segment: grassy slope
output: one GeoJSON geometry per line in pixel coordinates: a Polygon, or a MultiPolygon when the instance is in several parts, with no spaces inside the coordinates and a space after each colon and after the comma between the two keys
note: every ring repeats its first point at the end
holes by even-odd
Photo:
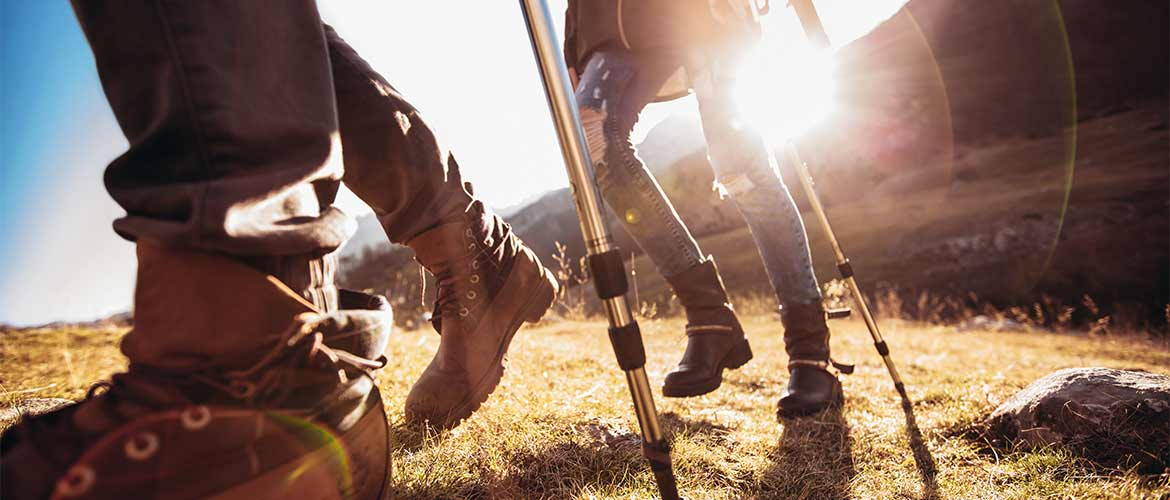
{"type": "MultiPolygon", "coordinates": [[[[785,360],[777,324],[765,314],[747,320],[757,358],[729,376],[720,391],[694,400],[657,400],[675,447],[675,465],[689,498],[1165,498],[1170,492],[1166,479],[1141,479],[1079,468],[1057,451],[997,455],[980,453],[976,444],[954,435],[1030,381],[1058,368],[1095,365],[1170,373],[1170,351],[1132,339],[1108,339],[1040,333],[955,332],[951,329],[890,322],[884,326],[916,404],[917,423],[926,442],[917,463],[935,462],[937,474],[922,474],[911,452],[905,418],[860,322],[835,323],[834,348],[840,358],[859,363],[858,373],[843,380],[849,398],[844,413],[779,426],[772,411],[786,379],[785,360]]],[[[562,321],[527,328],[518,335],[510,365],[501,387],[477,415],[453,433],[427,438],[400,427],[402,399],[438,344],[438,336],[426,331],[398,333],[388,351],[393,362],[380,379],[396,430],[395,487],[403,498],[646,497],[652,493],[651,478],[640,457],[624,379],[616,367],[601,323],[562,321]]],[[[0,337],[0,404],[28,397],[82,397],[89,382],[123,366],[116,352],[117,331],[11,332],[0,337]]],[[[648,372],[655,387],[685,347],[680,320],[643,321],[649,352],[648,372]]]]}

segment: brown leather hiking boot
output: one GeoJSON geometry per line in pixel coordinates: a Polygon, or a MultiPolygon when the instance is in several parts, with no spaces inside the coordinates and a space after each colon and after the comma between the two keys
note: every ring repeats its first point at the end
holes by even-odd
{"type": "Polygon", "coordinates": [[[498,216],[485,211],[481,202],[476,201],[461,222],[446,224],[428,231],[407,243],[415,252],[417,261],[437,278],[438,288],[432,323],[441,338],[438,351],[410,392],[405,403],[405,412],[408,422],[444,429],[453,427],[477,409],[497,386],[503,374],[503,360],[513,336],[523,322],[537,322],[553,303],[558,287],[555,277],[498,216]]]}
{"type": "Polygon", "coordinates": [[[789,360],[788,366],[790,377],[787,388],[777,404],[779,418],[793,418],[814,414],[829,408],[840,407],[844,402],[842,386],[837,377],[837,370],[847,373],[852,371],[852,367],[834,362],[830,357],[829,340],[830,334],[823,305],[818,302],[813,304],[802,304],[788,305],[781,309],[781,318],[785,329],[784,338],[789,360]]]}
{"type": "Polygon", "coordinates": [[[261,498],[380,498],[385,496],[390,464],[387,422],[373,373],[385,364],[383,353],[392,322],[388,303],[381,297],[343,291],[336,293],[338,312],[322,313],[280,282],[236,261],[208,254],[168,251],[140,243],[135,332],[127,335],[123,347],[131,362],[128,371],[94,387],[83,401],[43,415],[24,418],[0,438],[0,498],[214,498],[255,500],[261,498]],[[185,351],[186,346],[197,346],[200,351],[185,351]]]}
{"type": "Polygon", "coordinates": [[[723,369],[737,369],[752,358],[752,352],[743,330],[731,306],[714,261],[709,257],[705,262],[679,274],[667,278],[686,311],[687,320],[686,331],[688,338],[687,348],[677,368],[666,376],[663,387],[663,395],[669,397],[690,397],[709,393],[721,386],[723,369]]]}

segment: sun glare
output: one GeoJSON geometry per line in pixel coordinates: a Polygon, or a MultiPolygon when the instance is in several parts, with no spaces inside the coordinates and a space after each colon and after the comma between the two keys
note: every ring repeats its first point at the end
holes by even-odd
{"type": "Polygon", "coordinates": [[[769,141],[779,141],[794,138],[822,121],[833,112],[835,85],[833,75],[833,60],[831,52],[816,49],[806,44],[779,46],[765,42],[752,51],[744,60],[738,72],[737,86],[734,90],[737,110],[746,123],[760,130],[769,141]]]}

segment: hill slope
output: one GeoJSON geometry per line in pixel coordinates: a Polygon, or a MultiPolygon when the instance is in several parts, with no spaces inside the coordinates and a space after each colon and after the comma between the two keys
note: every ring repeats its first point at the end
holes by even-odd
{"type": "MultiPolygon", "coordinates": [[[[838,113],[802,140],[801,147],[841,238],[869,291],[884,283],[894,288],[960,296],[972,293],[998,303],[1032,303],[1043,293],[1075,305],[1086,293],[1105,306],[1135,304],[1143,318],[1164,322],[1162,309],[1170,300],[1170,223],[1166,187],[1170,185],[1166,30],[1170,13],[1165,1],[1141,0],[1120,3],[1101,0],[959,2],[955,0],[910,0],[898,14],[838,52],[838,113]]],[[[768,288],[749,236],[731,201],[721,201],[711,189],[713,176],[705,158],[695,117],[674,117],[656,127],[638,149],[694,233],[703,238],[704,251],[716,254],[729,286],[740,293],[768,288]]],[[[547,194],[508,217],[518,232],[547,264],[563,242],[572,261],[584,251],[568,190],[547,194]]],[[[374,254],[368,263],[352,257],[345,281],[351,286],[393,291],[393,295],[417,295],[415,288],[400,286],[401,276],[414,276],[407,251],[374,254]]],[[[661,295],[662,284],[647,259],[637,261],[644,299],[661,295]]],[[[820,278],[832,278],[830,255],[814,224],[809,223],[820,278]]],[[[623,250],[638,250],[613,217],[610,225],[623,250]]],[[[781,170],[800,205],[808,208],[789,167],[781,170]]]]}

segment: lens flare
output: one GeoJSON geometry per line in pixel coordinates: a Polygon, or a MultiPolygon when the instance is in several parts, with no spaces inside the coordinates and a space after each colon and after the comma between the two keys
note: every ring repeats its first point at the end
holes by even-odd
{"type": "Polygon", "coordinates": [[[793,138],[826,119],[834,110],[835,83],[833,76],[833,59],[830,52],[815,49],[805,44],[783,47],[765,43],[757,47],[744,58],[738,70],[734,92],[737,111],[744,121],[758,130],[770,141],[779,141],[793,138]]]}

